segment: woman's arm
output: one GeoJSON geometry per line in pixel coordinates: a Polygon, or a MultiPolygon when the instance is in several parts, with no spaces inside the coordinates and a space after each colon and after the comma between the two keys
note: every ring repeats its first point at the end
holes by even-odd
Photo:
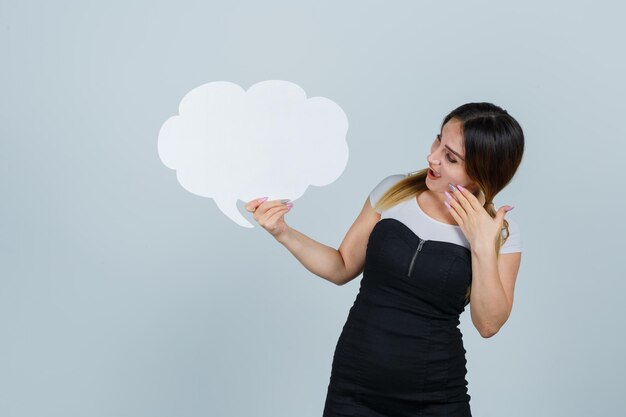
{"type": "Polygon", "coordinates": [[[444,202],[464,233],[471,246],[472,278],[470,301],[470,309],[472,322],[482,336],[486,338],[495,335],[507,320],[512,310],[514,286],[521,260],[521,252],[502,254],[498,257],[494,247],[501,232],[505,213],[511,210],[511,206],[503,206],[499,208],[493,218],[485,209],[482,202],[466,188],[449,184],[453,194],[446,192],[447,201],[444,202]]]}
{"type": "Polygon", "coordinates": [[[283,245],[301,262],[304,267],[313,273],[337,285],[342,285],[350,281],[362,273],[364,266],[366,249],[369,236],[374,226],[380,218],[380,214],[373,210],[369,198],[367,198],[361,212],[347,233],[338,250],[320,243],[290,227],[275,238],[283,245]]]}
{"type": "Polygon", "coordinates": [[[521,261],[521,252],[502,254],[497,258],[494,250],[472,250],[472,285],[470,297],[470,311],[472,322],[482,336],[486,338],[495,335],[508,319],[512,309],[514,289],[516,279],[521,261]]]}
{"type": "Polygon", "coordinates": [[[314,274],[335,284],[339,285],[345,273],[345,267],[343,259],[339,251],[335,249],[314,240],[293,228],[287,226],[287,230],[275,238],[292,253],[304,267],[314,274]]]}

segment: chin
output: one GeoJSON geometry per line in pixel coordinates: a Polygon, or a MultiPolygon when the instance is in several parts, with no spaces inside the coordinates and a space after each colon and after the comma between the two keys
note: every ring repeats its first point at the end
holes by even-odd
{"type": "Polygon", "coordinates": [[[427,179],[425,183],[427,187],[430,191],[443,193],[443,192],[448,190],[448,182],[444,182],[446,181],[441,179],[437,180],[437,184],[435,185],[432,183],[430,179],[427,179]]]}

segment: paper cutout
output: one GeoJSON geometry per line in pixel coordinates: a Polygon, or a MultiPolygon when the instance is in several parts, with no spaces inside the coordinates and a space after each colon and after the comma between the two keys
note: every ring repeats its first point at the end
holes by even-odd
{"type": "Polygon", "coordinates": [[[254,84],[246,91],[235,83],[224,81],[212,82],[198,86],[185,95],[179,104],[179,114],[166,120],[159,131],[158,142],[158,155],[166,166],[176,171],[177,178],[182,187],[193,194],[214,199],[219,209],[234,222],[243,227],[254,227],[239,211],[236,205],[238,199],[246,202],[256,198],[268,196],[270,200],[289,198],[294,201],[303,195],[309,185],[324,186],[334,182],[346,167],[349,153],[346,138],[348,123],[346,114],[335,102],[323,97],[307,98],[304,90],[296,84],[280,80],[269,80],[254,84]]]}

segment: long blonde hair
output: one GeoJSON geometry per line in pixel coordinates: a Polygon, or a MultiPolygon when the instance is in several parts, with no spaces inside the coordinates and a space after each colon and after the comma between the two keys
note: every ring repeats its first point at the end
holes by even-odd
{"type": "MultiPolygon", "coordinates": [[[[467,103],[454,110],[445,117],[441,125],[442,128],[452,118],[458,119],[462,124],[465,152],[465,163],[467,175],[479,187],[474,195],[482,194],[485,200],[483,207],[493,219],[497,215],[493,203],[493,198],[510,182],[521,162],[524,148],[524,136],[520,124],[503,109],[490,103],[467,103]]],[[[411,173],[387,190],[375,204],[374,209],[383,211],[409,198],[414,198],[428,189],[425,182],[428,167],[411,173]]],[[[503,219],[503,230],[493,248],[498,256],[501,248],[510,235],[508,221],[503,219]]],[[[465,302],[469,303],[471,284],[466,291],[465,302]]]]}

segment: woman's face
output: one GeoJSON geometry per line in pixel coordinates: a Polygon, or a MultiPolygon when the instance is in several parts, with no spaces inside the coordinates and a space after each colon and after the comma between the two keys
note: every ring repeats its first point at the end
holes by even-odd
{"type": "Polygon", "coordinates": [[[456,185],[459,184],[466,188],[472,192],[476,191],[476,186],[467,175],[464,160],[465,155],[464,144],[464,140],[461,129],[462,123],[458,119],[452,118],[442,128],[441,134],[437,135],[432,144],[427,160],[430,168],[436,172],[440,177],[434,179],[430,171],[426,178],[426,185],[431,191],[441,193],[445,191],[449,191],[448,184],[452,183],[456,185]]]}

